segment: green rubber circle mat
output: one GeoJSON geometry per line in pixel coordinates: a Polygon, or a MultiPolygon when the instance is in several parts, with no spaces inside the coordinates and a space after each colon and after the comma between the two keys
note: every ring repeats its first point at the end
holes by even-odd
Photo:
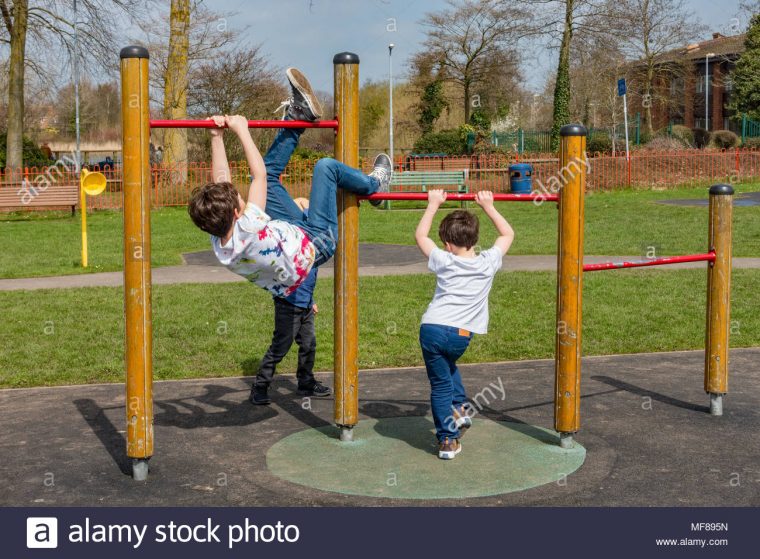
{"type": "Polygon", "coordinates": [[[354,442],[342,442],[337,439],[338,431],[334,426],[306,429],[287,436],[273,445],[267,453],[267,465],[271,473],[290,482],[325,491],[355,495],[404,499],[444,499],[480,497],[520,491],[563,479],[583,465],[586,452],[577,442],[571,450],[558,447],[558,435],[553,431],[525,424],[476,418],[472,427],[462,441],[462,451],[452,460],[438,460],[432,417],[393,417],[360,421],[354,429],[354,442]]]}

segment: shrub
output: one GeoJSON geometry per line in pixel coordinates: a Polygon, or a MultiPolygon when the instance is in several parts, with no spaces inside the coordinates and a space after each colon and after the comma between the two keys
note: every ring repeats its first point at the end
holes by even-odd
{"type": "Polygon", "coordinates": [[[710,142],[711,137],[711,133],[704,129],[696,128],[692,130],[694,138],[694,143],[695,147],[699,148],[703,148],[707,146],[710,142]]]}
{"type": "Polygon", "coordinates": [[[467,145],[467,136],[462,134],[460,129],[450,129],[437,132],[432,132],[425,134],[416,141],[414,145],[414,151],[417,153],[445,153],[449,155],[459,155],[466,154],[468,150],[467,145]]]}
{"type": "Polygon", "coordinates": [[[612,142],[610,136],[606,133],[601,133],[597,132],[592,134],[587,140],[587,152],[592,153],[604,153],[611,152],[612,148],[612,142]]]}
{"type": "Polygon", "coordinates": [[[687,147],[681,140],[675,137],[663,136],[656,136],[644,146],[644,149],[656,151],[675,151],[682,150],[687,147]]]}
{"type": "Polygon", "coordinates": [[[739,146],[739,137],[733,132],[729,130],[720,130],[713,132],[710,144],[713,147],[724,149],[733,148],[739,146]]]}
{"type": "Polygon", "coordinates": [[[760,148],[760,137],[746,137],[742,143],[742,147],[751,148],[760,148]]]}
{"type": "Polygon", "coordinates": [[[476,142],[473,148],[472,153],[476,155],[499,155],[510,156],[515,154],[511,146],[502,145],[496,146],[490,142],[476,142]]]}
{"type": "MultiPolygon", "coordinates": [[[[24,136],[23,141],[23,159],[25,167],[45,167],[53,163],[43,153],[34,141],[24,136]]],[[[7,133],[4,131],[0,131],[0,168],[5,169],[7,157],[6,151],[7,133]]]]}
{"type": "Polygon", "coordinates": [[[487,132],[491,127],[491,120],[481,108],[477,108],[470,114],[469,124],[473,127],[477,129],[481,129],[487,132]]]}
{"type": "Polygon", "coordinates": [[[656,132],[656,136],[661,137],[671,137],[679,140],[687,147],[694,147],[694,133],[691,129],[683,125],[676,124],[669,128],[665,127],[660,129],[656,132]]]}
{"type": "Polygon", "coordinates": [[[323,151],[311,149],[307,147],[298,146],[294,151],[290,159],[301,160],[315,161],[327,157],[333,157],[334,154],[323,151]]]}

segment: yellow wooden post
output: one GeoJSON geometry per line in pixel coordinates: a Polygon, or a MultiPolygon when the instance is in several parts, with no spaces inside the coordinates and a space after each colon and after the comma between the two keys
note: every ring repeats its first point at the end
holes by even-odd
{"type": "Polygon", "coordinates": [[[560,166],[558,179],[562,185],[559,195],[557,309],[555,361],[555,429],[560,435],[560,444],[564,449],[573,445],[572,436],[580,427],[581,334],[584,219],[584,198],[587,166],[586,159],[586,128],[576,123],[561,127],[560,166]]]}
{"type": "Polygon", "coordinates": [[[153,454],[152,346],[150,239],[149,104],[148,83],[148,52],[144,47],[130,46],[121,50],[123,166],[124,263],[126,384],[127,456],[132,458],[133,476],[136,480],[146,480],[148,472],[148,460],[153,454]]]}
{"type": "Polygon", "coordinates": [[[81,226],[81,244],[82,242],[81,252],[82,268],[88,268],[88,250],[87,227],[86,193],[85,192],[81,175],[79,178],[80,204],[81,226]]]}
{"type": "Polygon", "coordinates": [[[720,184],[711,187],[709,191],[709,219],[708,250],[715,251],[715,261],[709,264],[708,270],[706,342],[705,349],[705,372],[704,389],[710,396],[710,411],[712,415],[721,416],[723,409],[723,395],[727,393],[728,367],[730,304],[730,290],[732,266],[732,213],[734,189],[730,185],[720,184]]]}
{"type": "MultiPolygon", "coordinates": [[[[337,248],[334,258],[334,381],[335,406],[334,411],[335,423],[340,429],[340,440],[353,441],[353,427],[358,423],[358,236],[359,202],[354,194],[339,189],[337,196],[338,224],[337,248]]],[[[359,133],[359,58],[356,54],[344,52],[334,55],[334,106],[339,125],[335,139],[335,158],[352,167],[359,167],[358,143],[359,133]]]]}

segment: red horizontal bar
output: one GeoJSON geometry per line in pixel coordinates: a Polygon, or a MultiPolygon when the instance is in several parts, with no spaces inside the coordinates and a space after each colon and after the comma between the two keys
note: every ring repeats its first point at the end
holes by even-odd
{"type": "MultiPolygon", "coordinates": [[[[411,201],[425,201],[429,198],[427,193],[410,193],[380,193],[367,196],[362,196],[359,198],[368,200],[411,201]]],[[[548,201],[557,202],[559,198],[558,195],[526,194],[502,194],[494,193],[494,201],[548,201]]],[[[476,194],[447,193],[446,201],[475,201],[476,194]]]]}
{"type": "Polygon", "coordinates": [[[657,258],[648,260],[638,261],[609,262],[593,264],[587,264],[583,266],[583,272],[628,268],[665,265],[692,262],[706,261],[715,262],[715,251],[709,253],[678,256],[657,258]]]}
{"type": "MultiPolygon", "coordinates": [[[[336,129],[340,126],[337,120],[308,121],[282,120],[248,120],[248,128],[288,128],[292,129],[305,128],[331,128],[336,129]]],[[[218,128],[213,121],[205,120],[150,120],[150,128],[218,128]]]]}

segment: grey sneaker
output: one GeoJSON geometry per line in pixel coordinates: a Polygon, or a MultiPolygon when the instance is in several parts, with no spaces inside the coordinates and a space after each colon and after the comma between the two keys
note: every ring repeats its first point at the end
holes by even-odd
{"type": "MultiPolygon", "coordinates": [[[[368,175],[377,179],[381,183],[376,193],[389,193],[391,180],[393,172],[392,163],[390,157],[386,154],[380,153],[382,154],[377,155],[373,164],[373,171],[368,175]]],[[[380,200],[370,200],[370,203],[374,206],[378,206],[384,202],[380,200]]]]}
{"type": "Polygon", "coordinates": [[[302,72],[292,67],[285,70],[291,87],[291,96],[281,104],[275,112],[285,109],[283,119],[294,120],[314,121],[319,120],[322,114],[322,107],[313,90],[308,80],[302,72]]]}
{"type": "Polygon", "coordinates": [[[454,408],[452,412],[452,417],[454,418],[456,427],[459,429],[460,434],[460,438],[464,436],[468,429],[472,427],[472,420],[469,416],[464,406],[460,406],[459,409],[454,408]]]}

